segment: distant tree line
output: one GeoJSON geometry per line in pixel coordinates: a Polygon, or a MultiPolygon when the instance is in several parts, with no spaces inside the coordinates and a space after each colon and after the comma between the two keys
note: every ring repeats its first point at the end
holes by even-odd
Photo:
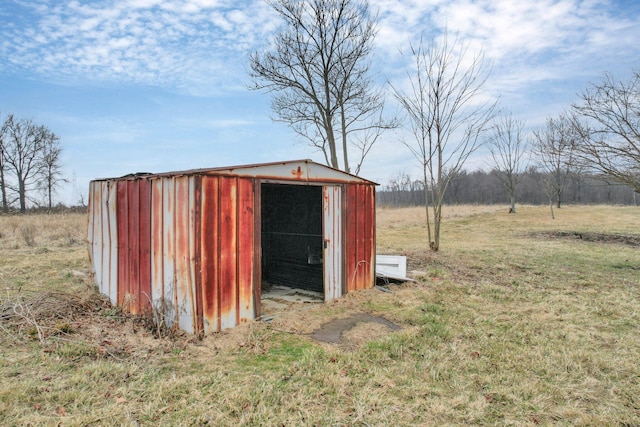
{"type": "Polygon", "coordinates": [[[65,181],[62,177],[61,160],[62,149],[59,137],[45,126],[37,124],[30,119],[20,119],[11,114],[4,119],[0,121],[0,210],[5,213],[16,207],[21,212],[25,212],[29,206],[36,207],[46,204],[50,210],[53,206],[53,198],[56,188],[65,181]]]}
{"type": "MultiPolygon", "coordinates": [[[[562,194],[562,203],[573,204],[605,204],[636,205],[640,204],[640,194],[634,192],[633,188],[623,184],[608,182],[600,176],[586,173],[569,173],[564,183],[562,194]]],[[[471,172],[463,170],[451,178],[450,185],[444,197],[444,204],[504,204],[505,208],[510,205],[510,198],[498,170],[487,171],[480,170],[471,172]]],[[[397,173],[386,184],[377,189],[376,199],[378,206],[425,206],[425,192],[421,179],[412,179],[407,173],[397,173]]],[[[549,173],[530,166],[525,172],[519,174],[519,182],[515,192],[519,203],[536,205],[549,203],[549,195],[545,185],[549,178],[549,173]]]]}
{"type": "MultiPolygon", "coordinates": [[[[637,195],[640,191],[640,71],[634,71],[628,80],[620,80],[606,73],[601,81],[590,84],[568,111],[547,119],[544,124],[528,133],[524,132],[525,122],[513,117],[507,111],[495,116],[491,124],[485,127],[488,132],[485,140],[493,160],[489,171],[468,172],[460,167],[447,168],[438,179],[413,179],[405,173],[396,174],[378,193],[378,203],[382,205],[423,205],[447,203],[510,204],[509,212],[516,213],[515,203],[550,204],[552,217],[554,204],[559,209],[563,203],[590,204],[600,203],[638,205],[637,195]],[[447,183],[438,198],[426,199],[441,182],[447,183]]],[[[428,131],[434,127],[427,121],[421,121],[419,127],[429,137],[428,131]]],[[[429,145],[429,150],[421,149],[428,161],[433,158],[434,151],[429,145]]],[[[427,168],[437,169],[427,162],[427,168]]],[[[433,138],[424,138],[430,142],[433,138]]]]}

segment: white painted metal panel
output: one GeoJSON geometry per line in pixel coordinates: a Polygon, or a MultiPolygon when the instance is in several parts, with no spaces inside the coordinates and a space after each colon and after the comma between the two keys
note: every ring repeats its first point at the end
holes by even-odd
{"type": "Polygon", "coordinates": [[[102,235],[100,223],[102,218],[101,207],[100,183],[90,183],[89,192],[88,223],[88,248],[90,260],[91,273],[93,274],[95,283],[102,293],[102,285],[101,281],[102,277],[101,269],[102,263],[101,257],[102,253],[102,235]]]}
{"type": "Polygon", "coordinates": [[[177,318],[177,302],[175,288],[176,283],[175,276],[175,232],[175,178],[163,178],[163,225],[162,229],[163,237],[163,263],[162,261],[163,276],[164,314],[167,327],[172,327],[177,318]]]}
{"type": "Polygon", "coordinates": [[[91,269],[94,276],[94,280],[101,294],[108,296],[112,304],[117,304],[117,239],[116,216],[116,191],[111,189],[109,181],[90,183],[89,196],[90,204],[88,214],[88,240],[91,269]]]}
{"type": "Polygon", "coordinates": [[[225,175],[247,177],[252,177],[266,179],[281,179],[299,181],[316,181],[366,183],[371,183],[369,181],[351,174],[308,160],[297,160],[293,161],[289,161],[227,167],[179,171],[160,175],[168,176],[170,175],[177,176],[198,173],[216,175],[225,175]]]}
{"type": "Polygon", "coordinates": [[[108,264],[103,267],[106,274],[104,277],[108,285],[108,295],[112,304],[117,304],[118,282],[118,249],[117,216],[117,193],[115,183],[106,183],[103,187],[103,197],[106,201],[106,205],[104,208],[106,212],[106,218],[103,216],[103,221],[106,225],[106,231],[103,238],[103,243],[105,247],[103,258],[108,260],[108,264]]]}
{"type": "Polygon", "coordinates": [[[90,265],[91,273],[95,273],[94,258],[94,250],[93,246],[94,242],[94,231],[95,221],[94,217],[95,213],[94,194],[94,187],[96,184],[91,181],[89,185],[88,198],[89,204],[87,208],[87,248],[89,253],[90,265]]]}
{"type": "Polygon", "coordinates": [[[152,181],[151,211],[151,294],[152,307],[157,310],[161,310],[163,306],[164,292],[164,245],[164,206],[163,201],[164,197],[163,186],[165,179],[157,179],[152,181]]]}
{"type": "Polygon", "coordinates": [[[323,186],[323,229],[324,251],[323,263],[324,273],[324,287],[325,301],[329,301],[341,297],[343,293],[342,236],[342,194],[340,186],[323,186]]]}
{"type": "Polygon", "coordinates": [[[394,279],[407,280],[406,275],[406,256],[388,255],[376,255],[376,273],[377,275],[394,279]]]}
{"type": "Polygon", "coordinates": [[[175,295],[177,302],[177,312],[179,328],[189,333],[194,333],[194,319],[196,310],[192,279],[192,275],[191,238],[192,232],[190,220],[191,215],[190,199],[194,196],[190,195],[192,188],[190,185],[191,178],[184,176],[175,179],[175,197],[174,201],[175,227],[175,295]]]}

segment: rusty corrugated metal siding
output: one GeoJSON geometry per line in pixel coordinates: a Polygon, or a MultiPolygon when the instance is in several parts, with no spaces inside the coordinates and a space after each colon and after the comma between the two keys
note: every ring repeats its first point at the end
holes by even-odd
{"type": "Polygon", "coordinates": [[[161,312],[168,326],[178,325],[181,329],[193,333],[218,331],[256,318],[256,276],[254,257],[254,182],[251,178],[207,176],[181,176],[129,180],[95,181],[90,185],[92,201],[89,216],[89,232],[91,263],[102,293],[110,295],[113,301],[133,313],[141,313],[153,307],[161,312]],[[111,186],[114,197],[105,198],[104,189],[111,186]],[[114,280],[109,276],[114,271],[107,267],[112,264],[116,267],[114,280]],[[110,233],[107,228],[114,225],[115,233],[110,233]]]}
{"type": "Polygon", "coordinates": [[[117,303],[133,314],[138,314],[151,309],[151,272],[150,253],[151,249],[150,184],[148,180],[142,179],[140,180],[117,181],[117,216],[118,266],[117,303]]]}
{"type": "Polygon", "coordinates": [[[370,288],[375,285],[375,189],[370,185],[353,184],[346,186],[345,227],[344,234],[345,238],[346,292],[370,288]]]}
{"type": "Polygon", "coordinates": [[[169,327],[177,327],[191,333],[219,331],[253,319],[260,314],[261,254],[260,195],[262,182],[286,183],[296,181],[323,187],[323,230],[325,242],[324,271],[325,299],[337,298],[346,292],[373,287],[375,282],[375,184],[308,161],[298,161],[240,168],[248,175],[233,176],[235,169],[201,170],[178,174],[134,175],[121,178],[98,180],[90,182],[88,218],[88,238],[91,269],[101,293],[132,313],[142,313],[153,308],[169,327]],[[339,177],[345,175],[345,182],[339,183],[339,177]]]}
{"type": "Polygon", "coordinates": [[[116,192],[110,186],[108,182],[92,182],[89,191],[88,227],[89,251],[91,270],[99,287],[101,293],[109,297],[112,303],[117,304],[117,288],[118,280],[117,276],[118,266],[117,237],[116,192]]]}
{"type": "Polygon", "coordinates": [[[249,178],[204,176],[202,184],[202,209],[203,214],[201,231],[202,295],[202,314],[205,332],[216,331],[228,328],[253,319],[256,315],[254,296],[256,285],[256,277],[254,257],[254,181],[249,178]]]}

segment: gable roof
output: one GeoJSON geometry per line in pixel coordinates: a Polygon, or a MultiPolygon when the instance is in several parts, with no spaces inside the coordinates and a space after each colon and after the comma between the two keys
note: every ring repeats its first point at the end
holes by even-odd
{"type": "Polygon", "coordinates": [[[101,178],[93,181],[148,179],[163,177],[198,175],[233,176],[250,177],[264,179],[311,182],[340,182],[369,184],[374,185],[378,184],[352,174],[341,171],[308,159],[296,160],[233,166],[197,169],[160,173],[135,173],[116,178],[101,178]]]}

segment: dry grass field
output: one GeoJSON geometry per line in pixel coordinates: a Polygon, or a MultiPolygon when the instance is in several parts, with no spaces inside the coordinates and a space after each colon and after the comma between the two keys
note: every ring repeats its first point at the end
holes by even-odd
{"type": "Polygon", "coordinates": [[[142,319],[130,319],[98,297],[89,278],[84,233],[87,219],[82,215],[0,216],[0,425],[173,425],[250,426],[347,425],[365,426],[518,425],[640,426],[640,207],[568,206],[555,211],[556,219],[551,219],[548,207],[520,206],[517,215],[508,215],[506,207],[452,206],[446,208],[440,253],[428,253],[423,208],[378,209],[377,253],[406,254],[417,282],[388,285],[389,293],[374,289],[351,294],[334,303],[296,307],[269,323],[255,322],[199,339],[185,335],[154,337],[142,319]],[[323,323],[357,313],[382,316],[401,327],[395,332],[381,324],[363,323],[344,334],[341,342],[333,344],[315,341],[312,334],[323,323]]]}

